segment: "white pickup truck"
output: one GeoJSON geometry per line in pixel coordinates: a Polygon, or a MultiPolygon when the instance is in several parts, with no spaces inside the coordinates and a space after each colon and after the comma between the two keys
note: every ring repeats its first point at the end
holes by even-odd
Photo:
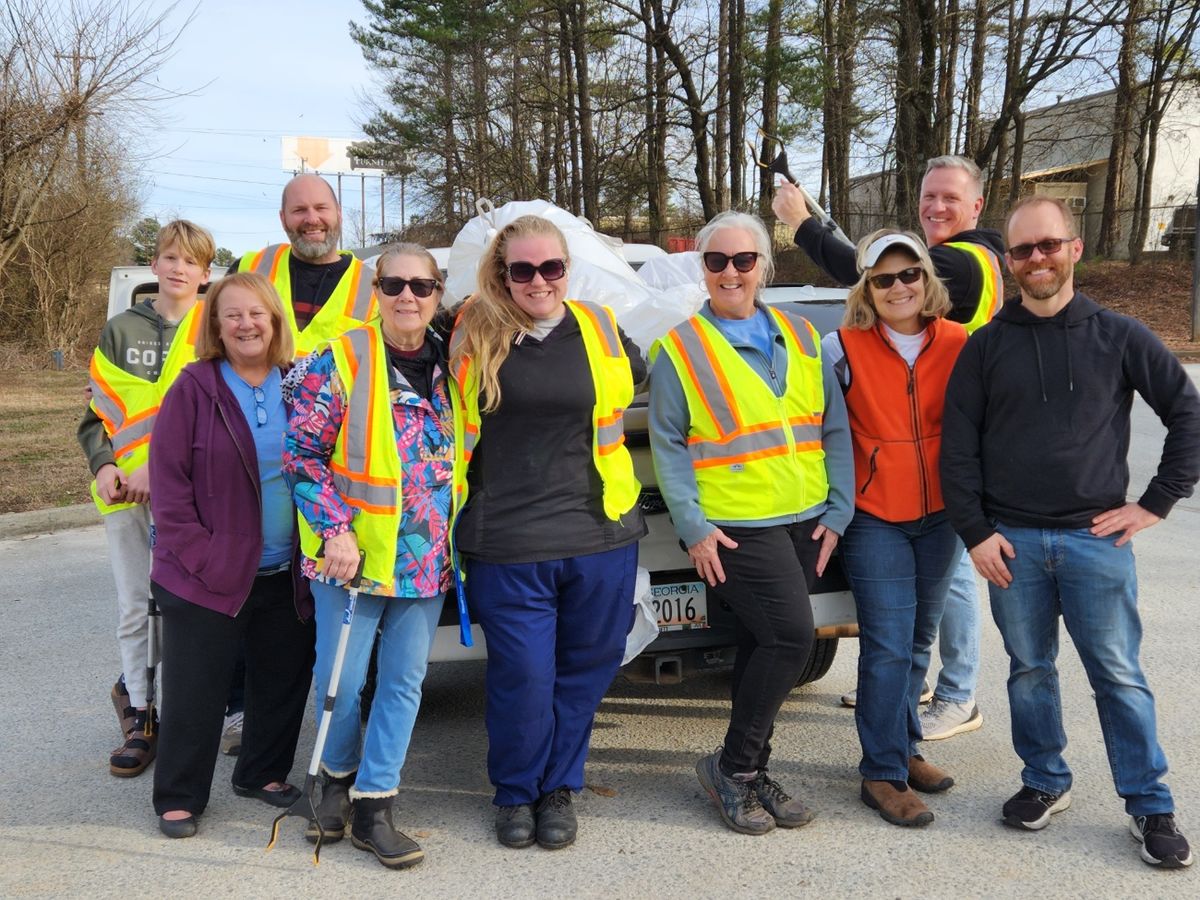
{"type": "MultiPolygon", "coordinates": [[[[639,396],[626,415],[626,437],[643,490],[639,501],[650,531],[639,545],[639,565],[649,571],[653,603],[658,619],[660,634],[624,671],[628,678],[675,684],[688,673],[732,665],[735,652],[732,611],[712,596],[690,563],[675,534],[664,501],[657,490],[646,428],[646,397],[639,396]]],[[[810,595],[817,637],[799,684],[815,681],[828,671],[836,652],[839,638],[858,635],[854,601],[836,555],[810,595]]],[[[764,289],[763,298],[769,304],[794,304],[823,335],[839,325],[844,307],[845,291],[796,285],[773,285],[764,289]]],[[[478,624],[473,624],[474,647],[466,648],[460,645],[456,605],[446,602],[430,659],[434,662],[485,658],[487,645],[478,624]]],[[[148,267],[121,267],[111,270],[108,317],[156,294],[157,280],[148,267]]],[[[660,250],[630,244],[625,251],[627,260],[635,267],[660,250]]],[[[444,267],[449,251],[445,247],[431,251],[444,267]]],[[[378,247],[361,253],[366,263],[371,264],[378,247]]],[[[225,268],[213,267],[212,279],[224,276],[225,268]]]]}

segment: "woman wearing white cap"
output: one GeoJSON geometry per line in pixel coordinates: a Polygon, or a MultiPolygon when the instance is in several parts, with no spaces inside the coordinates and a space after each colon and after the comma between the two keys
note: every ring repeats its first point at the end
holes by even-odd
{"type": "Polygon", "coordinates": [[[856,600],[860,634],[856,723],[863,752],[860,764],[862,801],[893,825],[920,826],[933,822],[933,814],[910,788],[927,793],[945,791],[954,779],[916,752],[921,736],[917,706],[950,580],[961,546],[946,516],[938,474],[942,415],[947,381],[967,335],[962,325],[941,318],[951,309],[948,296],[919,237],[887,228],[871,234],[858,245],[860,277],[849,293],[843,327],[825,337],[821,346],[845,394],[854,448],[856,513],[842,540],[843,560],[856,600]]]}

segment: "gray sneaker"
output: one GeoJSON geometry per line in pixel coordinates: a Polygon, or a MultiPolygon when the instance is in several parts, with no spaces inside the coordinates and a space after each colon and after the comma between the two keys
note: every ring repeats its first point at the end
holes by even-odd
{"type": "MultiPolygon", "coordinates": [[[[854,708],[857,704],[857,689],[841,695],[841,702],[844,707],[854,708]]],[[[930,702],[934,695],[934,690],[926,680],[923,684],[922,691],[919,700],[919,704],[926,704],[930,702]]]]}
{"type": "Polygon", "coordinates": [[[763,807],[774,819],[778,826],[786,828],[802,827],[812,821],[814,815],[806,806],[801,799],[791,797],[778,782],[768,776],[767,771],[760,771],[752,784],[755,795],[763,807]]]}
{"type": "Polygon", "coordinates": [[[719,765],[721,749],[701,759],[695,766],[699,782],[716,805],[722,819],[729,828],[742,834],[757,835],[765,834],[776,827],[776,819],[762,807],[753,789],[754,775],[747,779],[731,777],[721,772],[719,765]]]}
{"type": "Polygon", "coordinates": [[[961,704],[946,700],[935,696],[925,710],[921,712],[919,718],[923,739],[927,741],[947,739],[956,735],[979,729],[983,723],[982,716],[973,700],[961,704]]]}

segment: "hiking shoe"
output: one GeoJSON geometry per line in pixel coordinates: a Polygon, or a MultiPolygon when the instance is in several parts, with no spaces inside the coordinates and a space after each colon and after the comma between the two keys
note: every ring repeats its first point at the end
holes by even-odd
{"type": "Polygon", "coordinates": [[[719,749],[714,753],[699,760],[695,767],[700,784],[716,805],[721,818],[730,829],[743,834],[756,835],[765,834],[776,827],[776,819],[763,808],[752,786],[757,775],[734,777],[726,775],[720,770],[719,761],[722,751],[719,749]]]}
{"type": "Polygon", "coordinates": [[[920,755],[914,755],[908,759],[908,777],[907,782],[910,787],[925,793],[936,793],[946,791],[955,784],[954,778],[944,770],[928,762],[920,755]]]}
{"type": "Polygon", "coordinates": [[[316,821],[311,821],[306,830],[305,836],[308,841],[315,844],[320,839],[325,843],[335,843],[343,838],[349,823],[351,805],[349,790],[356,778],[356,772],[342,777],[335,777],[327,774],[323,775],[323,785],[320,803],[316,807],[316,821]]]}
{"type": "Polygon", "coordinates": [[[980,729],[984,721],[973,700],[962,704],[946,700],[935,696],[927,707],[918,717],[924,741],[947,739],[956,735],[980,729]]]}
{"type": "Polygon", "coordinates": [[[237,756],[240,752],[244,720],[244,714],[241,710],[225,717],[221,741],[221,751],[224,755],[237,756]]]}
{"type": "Polygon", "coordinates": [[[1141,844],[1140,853],[1142,859],[1148,864],[1168,868],[1178,868],[1191,866],[1193,860],[1187,840],[1177,828],[1173,813],[1142,816],[1133,816],[1130,821],[1130,831],[1134,838],[1141,844]]]}
{"type": "Polygon", "coordinates": [[[861,786],[860,795],[865,805],[879,812],[880,817],[891,824],[910,827],[922,827],[934,822],[934,816],[915,792],[909,789],[900,790],[889,781],[864,779],[861,786]]]}
{"type": "Polygon", "coordinates": [[[124,743],[111,752],[109,764],[111,774],[118,777],[135,777],[143,772],[155,758],[158,738],[158,719],[156,713],[151,714],[147,728],[147,710],[135,710],[131,728],[126,734],[124,743]]]}
{"type": "MultiPolygon", "coordinates": [[[[923,684],[921,693],[919,699],[919,704],[926,704],[930,702],[934,695],[934,690],[926,679],[923,684]]],[[[857,704],[857,689],[841,695],[841,702],[844,707],[854,708],[857,704]]]]}
{"type": "Polygon", "coordinates": [[[536,808],[536,838],[538,845],[546,849],[561,849],[569,846],[575,842],[578,826],[570,789],[563,786],[543,796],[539,801],[536,808]]]}
{"type": "Polygon", "coordinates": [[[1003,804],[1002,815],[1004,824],[1017,828],[1032,830],[1041,830],[1049,824],[1051,815],[1067,809],[1070,805],[1070,792],[1065,790],[1062,794],[1046,793],[1024,785],[1020,791],[1003,804]]]}
{"type": "Polygon", "coordinates": [[[394,869],[411,867],[424,859],[424,852],[418,844],[394,827],[392,816],[392,806],[395,796],[391,795],[383,798],[359,798],[353,802],[353,818],[351,828],[351,841],[354,847],[372,852],[383,866],[394,869]]]}
{"type": "Polygon", "coordinates": [[[778,826],[786,828],[800,827],[812,821],[814,815],[799,798],[793,798],[785,792],[779,783],[767,775],[766,771],[759,771],[751,786],[756,797],[762,806],[773,818],[778,826]]]}
{"type": "Polygon", "coordinates": [[[496,835],[500,843],[510,848],[519,849],[531,846],[535,841],[536,828],[533,803],[498,807],[495,822],[496,835]]]}

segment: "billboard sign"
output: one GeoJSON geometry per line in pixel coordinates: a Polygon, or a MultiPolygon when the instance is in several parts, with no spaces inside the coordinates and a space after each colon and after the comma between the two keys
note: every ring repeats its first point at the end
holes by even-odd
{"type": "Polygon", "coordinates": [[[355,141],[339,138],[283,136],[282,141],[282,167],[285,171],[308,172],[323,174],[348,174],[374,176],[383,175],[384,171],[379,168],[355,166],[350,150],[355,141]]]}

